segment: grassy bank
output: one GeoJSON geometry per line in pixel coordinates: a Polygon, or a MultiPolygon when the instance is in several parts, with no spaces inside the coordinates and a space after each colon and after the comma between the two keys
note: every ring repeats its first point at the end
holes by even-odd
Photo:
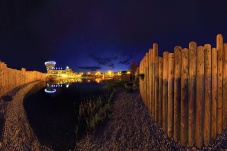
{"type": "Polygon", "coordinates": [[[117,87],[124,87],[125,81],[113,80],[107,80],[103,81],[105,85],[102,90],[102,91],[98,96],[94,96],[84,97],[84,99],[79,106],[78,117],[78,123],[76,127],[76,131],[75,132],[77,136],[77,143],[83,136],[79,133],[82,131],[86,131],[86,133],[88,133],[94,131],[100,126],[101,126],[108,121],[107,120],[111,118],[112,109],[111,104],[113,97],[117,87]]]}

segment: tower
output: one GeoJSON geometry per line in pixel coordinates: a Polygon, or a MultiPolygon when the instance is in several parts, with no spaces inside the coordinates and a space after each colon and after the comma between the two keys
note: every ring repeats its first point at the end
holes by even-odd
{"type": "Polygon", "coordinates": [[[47,68],[47,74],[49,70],[53,70],[55,66],[56,62],[54,61],[47,61],[46,63],[45,61],[46,70],[47,68]]]}

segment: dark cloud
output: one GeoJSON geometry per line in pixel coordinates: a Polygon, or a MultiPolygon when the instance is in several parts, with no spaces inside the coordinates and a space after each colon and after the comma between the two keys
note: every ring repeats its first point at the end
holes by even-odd
{"type": "Polygon", "coordinates": [[[114,69],[115,65],[114,67],[114,63],[112,63],[108,65],[111,69],[111,70],[114,69]]]}
{"type": "Polygon", "coordinates": [[[118,58],[118,56],[108,57],[101,57],[91,54],[88,56],[90,57],[94,60],[101,65],[106,65],[110,64],[110,63],[118,58]]]}
{"type": "Polygon", "coordinates": [[[102,69],[102,67],[96,66],[86,66],[84,67],[79,67],[80,69],[91,70],[89,71],[94,71],[102,69]]]}
{"type": "Polygon", "coordinates": [[[125,57],[127,58],[122,58],[120,62],[118,63],[120,64],[129,65],[131,60],[131,57],[125,57]]]}

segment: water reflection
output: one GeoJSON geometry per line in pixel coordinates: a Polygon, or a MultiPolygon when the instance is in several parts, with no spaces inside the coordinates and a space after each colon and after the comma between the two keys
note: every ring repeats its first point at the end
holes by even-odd
{"type": "MultiPolygon", "coordinates": [[[[41,88],[31,95],[27,97],[24,101],[24,105],[30,125],[41,144],[52,148],[55,150],[71,150],[75,147],[76,137],[76,133],[75,133],[78,122],[79,110],[79,106],[87,97],[91,97],[98,96],[102,91],[104,84],[102,80],[94,79],[89,79],[90,83],[87,79],[74,79],[76,80],[54,81],[56,82],[50,81],[46,82],[41,88]],[[44,91],[46,88],[50,93],[44,91]]],[[[81,130],[78,135],[81,135],[85,132],[81,130]]]]}
{"type": "Polygon", "coordinates": [[[88,83],[93,82],[100,83],[102,82],[102,78],[96,78],[94,79],[69,79],[65,80],[53,81],[47,81],[46,84],[46,88],[44,90],[45,93],[48,94],[52,94],[57,92],[57,88],[63,88],[61,87],[69,88],[69,86],[73,83],[84,83],[84,82],[88,83]]]}

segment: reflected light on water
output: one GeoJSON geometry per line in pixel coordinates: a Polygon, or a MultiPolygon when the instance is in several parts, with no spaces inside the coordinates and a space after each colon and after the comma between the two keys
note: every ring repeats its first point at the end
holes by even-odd
{"type": "Polygon", "coordinates": [[[58,81],[47,81],[46,85],[46,89],[45,87],[44,91],[49,94],[57,92],[59,89],[57,88],[61,88],[64,87],[65,84],[65,88],[69,88],[69,86],[73,83],[82,83],[86,81],[88,83],[92,82],[93,81],[97,83],[101,83],[102,82],[102,78],[88,79],[84,80],[86,79],[76,78],[78,79],[70,79],[58,81]]]}
{"type": "Polygon", "coordinates": [[[45,88],[44,92],[45,91],[47,93],[55,93],[56,91],[56,89],[50,89],[52,90],[45,88]]]}

